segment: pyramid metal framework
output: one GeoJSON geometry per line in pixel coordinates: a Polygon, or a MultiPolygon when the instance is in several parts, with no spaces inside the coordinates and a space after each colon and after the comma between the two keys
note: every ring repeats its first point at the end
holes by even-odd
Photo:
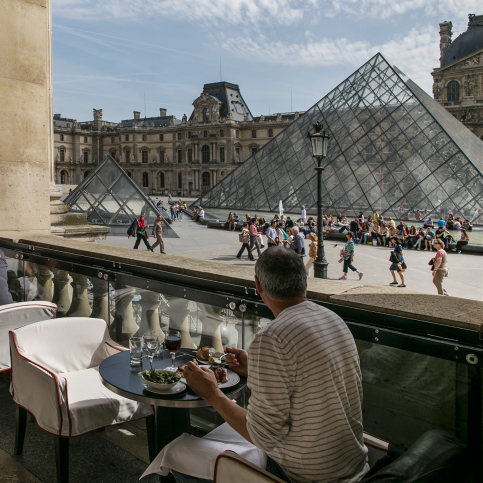
{"type": "Polygon", "coordinates": [[[330,135],[328,156],[323,162],[323,204],[325,213],[342,213],[352,217],[360,211],[367,213],[377,209],[379,213],[401,219],[417,220],[425,216],[446,216],[451,212],[469,219],[474,223],[483,223],[482,209],[483,199],[483,142],[381,55],[377,54],[348,78],[197,201],[205,209],[236,209],[250,212],[277,211],[281,199],[286,212],[298,212],[303,204],[309,213],[316,214],[316,163],[311,154],[307,132],[313,131],[312,124],[319,119],[330,135]]]}
{"type": "Polygon", "coordinates": [[[165,222],[162,236],[177,236],[167,222],[169,217],[159,211],[151,200],[132,178],[131,179],[111,155],[107,155],[102,161],[68,196],[64,201],[72,212],[87,213],[87,220],[89,224],[97,224],[114,227],[126,227],[121,230],[114,230],[114,234],[126,234],[127,229],[134,219],[139,218],[140,214],[144,214],[148,225],[152,226],[158,214],[162,215],[165,222]]]}

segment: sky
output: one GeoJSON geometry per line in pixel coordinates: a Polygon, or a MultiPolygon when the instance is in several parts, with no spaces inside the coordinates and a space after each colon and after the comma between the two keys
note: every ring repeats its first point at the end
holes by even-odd
{"type": "Polygon", "coordinates": [[[142,117],[158,117],[161,106],[178,118],[192,113],[192,101],[200,95],[205,83],[224,81],[238,84],[245,101],[254,116],[308,109],[379,51],[430,95],[432,90],[431,70],[439,65],[439,23],[446,20],[453,22],[453,40],[467,28],[468,13],[483,14],[480,0],[52,0],[54,113],[81,121],[93,120],[93,108],[103,109],[103,120],[115,122],[133,117],[133,111],[140,111],[142,117]]]}

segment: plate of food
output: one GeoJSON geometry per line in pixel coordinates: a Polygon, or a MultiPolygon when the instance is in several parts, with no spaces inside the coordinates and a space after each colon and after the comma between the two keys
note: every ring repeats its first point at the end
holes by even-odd
{"type": "Polygon", "coordinates": [[[221,364],[222,362],[222,358],[224,357],[224,353],[218,352],[213,348],[207,346],[199,349],[196,354],[197,361],[202,364],[206,365],[221,364]]]}
{"type": "MultiPolygon", "coordinates": [[[[234,372],[228,369],[224,368],[216,368],[212,366],[212,369],[215,374],[218,383],[218,387],[221,389],[232,387],[239,383],[240,379],[240,376],[234,372]]],[[[188,366],[185,364],[178,366],[177,374],[179,375],[181,382],[186,384],[186,380],[184,376],[184,369],[188,366]]]]}
{"type": "Polygon", "coordinates": [[[180,377],[177,373],[160,370],[146,370],[137,374],[142,377],[143,381],[142,383],[144,388],[150,391],[162,394],[174,394],[182,391],[187,387],[184,383],[180,381],[180,377]]]}

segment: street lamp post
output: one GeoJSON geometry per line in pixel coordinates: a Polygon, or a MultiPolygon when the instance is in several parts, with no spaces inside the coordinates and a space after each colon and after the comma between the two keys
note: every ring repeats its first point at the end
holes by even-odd
{"type": "Polygon", "coordinates": [[[321,165],[323,159],[327,157],[328,142],[331,137],[325,131],[321,132],[322,128],[321,122],[317,121],[313,126],[315,133],[308,133],[307,136],[311,143],[312,156],[317,160],[317,166],[315,169],[317,173],[317,230],[318,234],[317,251],[317,257],[314,263],[314,276],[317,278],[327,279],[328,263],[325,256],[325,252],[323,240],[323,217],[322,194],[322,173],[324,169],[321,165]]]}

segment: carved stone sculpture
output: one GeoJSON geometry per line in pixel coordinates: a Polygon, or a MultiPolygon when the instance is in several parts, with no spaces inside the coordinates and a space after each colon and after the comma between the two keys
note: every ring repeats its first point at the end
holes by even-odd
{"type": "Polygon", "coordinates": [[[443,85],[440,79],[436,79],[434,80],[433,89],[433,93],[434,99],[441,99],[443,87],[443,85]]]}
{"type": "Polygon", "coordinates": [[[475,80],[473,75],[466,75],[464,81],[465,93],[465,97],[469,97],[474,95],[475,80]]]}
{"type": "Polygon", "coordinates": [[[101,121],[102,119],[102,109],[93,109],[93,116],[95,121],[101,121]]]}
{"type": "Polygon", "coordinates": [[[443,54],[452,42],[452,22],[443,22],[439,24],[440,26],[440,61],[443,55],[443,54]]]}

